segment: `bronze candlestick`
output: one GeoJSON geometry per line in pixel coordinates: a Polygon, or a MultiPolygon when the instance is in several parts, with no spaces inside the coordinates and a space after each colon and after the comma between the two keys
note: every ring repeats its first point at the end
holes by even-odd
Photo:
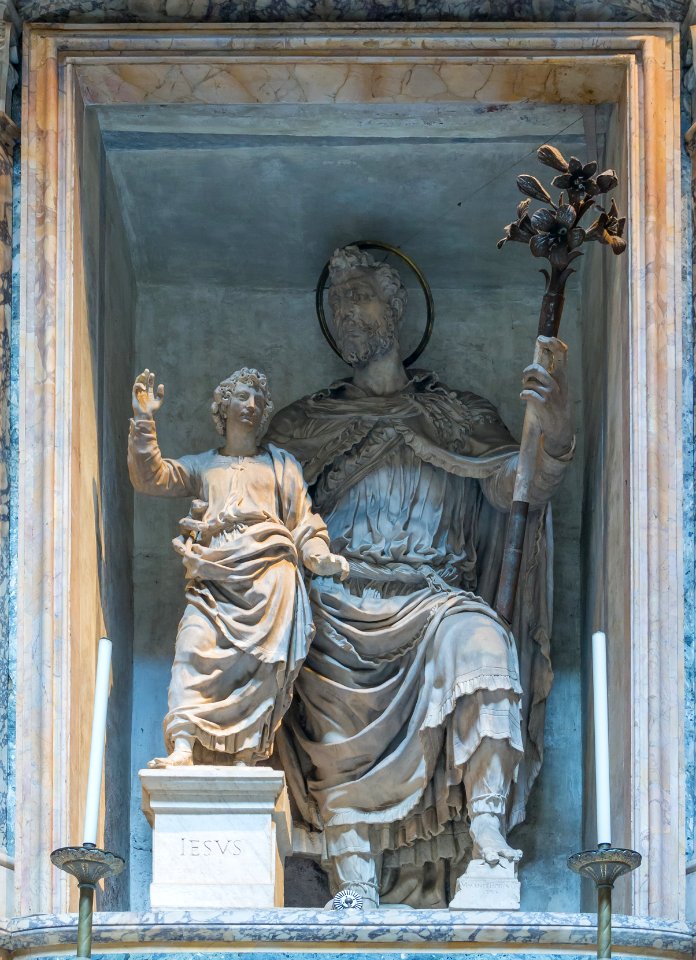
{"type": "Polygon", "coordinates": [[[597,959],[611,958],[612,936],[611,920],[612,912],[612,891],[614,883],[619,877],[637,869],[642,859],[640,854],[632,850],[611,847],[609,843],[602,843],[597,849],[580,852],[569,857],[567,862],[570,869],[583,876],[591,878],[594,882],[597,890],[597,959]]]}
{"type": "Polygon", "coordinates": [[[77,958],[91,958],[94,893],[98,882],[106,877],[118,875],[124,869],[125,861],[122,857],[98,848],[91,843],[76,847],[65,847],[54,850],[51,854],[51,860],[55,866],[77,878],[80,893],[79,904],[77,942],[77,958]]]}

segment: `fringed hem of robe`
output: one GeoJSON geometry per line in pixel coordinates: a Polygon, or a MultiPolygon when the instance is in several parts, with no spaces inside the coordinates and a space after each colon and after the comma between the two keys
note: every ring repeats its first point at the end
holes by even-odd
{"type": "MultiPolygon", "coordinates": [[[[523,820],[526,801],[542,761],[545,704],[552,680],[549,652],[552,582],[550,509],[531,509],[523,551],[521,586],[517,594],[512,625],[517,645],[518,672],[514,679],[496,670],[456,678],[444,692],[440,690],[417,734],[423,744],[424,767],[421,786],[400,805],[384,805],[378,792],[358,810],[328,810],[312,773],[317,753],[302,732],[301,723],[312,725],[313,703],[301,703],[299,724],[295,704],[279,734],[279,744],[295,810],[297,847],[326,861],[337,839],[336,831],[357,829],[360,822],[369,833],[368,849],[388,850],[393,864],[416,863],[458,856],[466,832],[462,756],[470,756],[481,737],[506,738],[522,759],[508,801],[508,827],[523,820]],[[510,705],[518,723],[487,711],[486,696],[509,689],[510,705]],[[472,713],[466,720],[475,743],[464,749],[453,733],[453,718],[458,710],[472,713]],[[456,771],[445,759],[457,750],[456,771]]],[[[500,480],[514,478],[514,458],[518,448],[492,406],[475,395],[451,391],[430,374],[416,373],[407,389],[390,397],[369,396],[345,380],[278,413],[271,426],[272,436],[301,460],[320,509],[327,510],[373,470],[368,444],[371,433],[385,437],[379,456],[389,455],[398,441],[406,444],[418,459],[450,474],[481,482],[472,533],[471,582],[487,615],[497,619],[491,608],[499,576],[507,517],[500,480]]],[[[333,658],[342,654],[347,643],[346,621],[323,624],[325,609],[312,595],[318,630],[307,666],[326,646],[325,679],[330,690],[333,658]]],[[[407,642],[394,651],[379,650],[383,662],[416,657],[432,635],[429,623],[424,630],[409,629],[407,642]]],[[[551,490],[562,474],[566,463],[545,458],[542,485],[551,490]]],[[[376,592],[394,575],[399,579],[398,564],[385,563],[382,574],[373,578],[376,592]]],[[[442,602],[442,577],[434,576],[425,590],[437,608],[442,602]]],[[[349,781],[354,775],[336,753],[335,773],[349,781]]],[[[450,596],[462,604],[473,595],[455,587],[450,596]]],[[[371,579],[355,562],[356,586],[371,579]]],[[[415,596],[419,565],[415,564],[410,580],[415,596]]],[[[359,687],[363,668],[358,660],[353,671],[359,687]]],[[[374,658],[367,648],[360,650],[366,665],[374,658]]],[[[387,609],[390,596],[384,593],[377,602],[387,609]]],[[[373,768],[379,767],[380,755],[374,755],[373,768]]],[[[297,683],[302,688],[304,670],[297,683]]]]}

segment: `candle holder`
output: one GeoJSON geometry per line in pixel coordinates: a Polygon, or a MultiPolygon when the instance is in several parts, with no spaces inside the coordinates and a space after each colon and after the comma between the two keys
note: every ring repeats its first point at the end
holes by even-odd
{"type": "Polygon", "coordinates": [[[125,865],[125,860],[119,856],[101,849],[92,844],[83,844],[82,846],[58,848],[50,854],[53,865],[77,878],[80,893],[79,903],[77,939],[77,958],[91,958],[93,908],[96,885],[100,880],[120,874],[125,865]]]}
{"type": "Polygon", "coordinates": [[[597,849],[580,852],[569,857],[567,862],[570,869],[581,875],[592,879],[597,889],[597,959],[611,958],[612,936],[611,918],[612,914],[612,891],[614,883],[619,877],[637,869],[643,859],[637,851],[612,847],[607,843],[599,845],[597,849]]]}

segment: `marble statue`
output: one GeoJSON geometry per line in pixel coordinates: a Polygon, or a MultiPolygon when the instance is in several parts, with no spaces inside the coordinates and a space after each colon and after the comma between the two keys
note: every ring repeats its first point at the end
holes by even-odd
{"type": "Polygon", "coordinates": [[[301,461],[315,506],[326,519],[332,550],[348,559],[351,571],[345,582],[316,578],[309,592],[317,633],[295,685],[294,702],[285,717],[277,743],[296,811],[295,848],[323,862],[333,894],[358,892],[367,907],[385,901],[423,907],[447,906],[449,888],[471,858],[498,869],[522,856],[507,842],[507,831],[524,817],[524,805],[542,758],[544,704],[550,688],[550,516],[546,504],[562,478],[575,449],[564,366],[551,375],[535,364],[524,370],[521,398],[536,411],[543,434],[513,624],[506,624],[492,608],[519,448],[491,403],[472,393],[449,389],[431,372],[406,372],[400,359],[399,324],[408,295],[398,272],[355,246],[337,250],[330,263],[329,300],[336,342],[353,375],[278,412],[268,435],[301,461]]]}
{"type": "Polygon", "coordinates": [[[163,384],[155,390],[154,374],[146,369],[134,382],[128,452],[130,478],[136,490],[149,495],[194,498],[189,516],[181,521],[181,536],[173,541],[186,572],[186,606],[178,627],[164,729],[168,756],[151,760],[153,768],[192,765],[196,743],[215,756],[228,755],[233,763],[252,765],[269,758],[279,724],[291,700],[294,681],[307,653],[314,629],[301,566],[324,577],[347,575],[347,562],[330,552],[326,525],[312,509],[301,469],[294,456],[271,444],[260,444],[273,407],[265,374],[243,367],[216,387],[211,408],[217,431],[225,438],[222,447],[172,460],[162,457],[158,444],[154,416],[164,400],[163,384]]]}

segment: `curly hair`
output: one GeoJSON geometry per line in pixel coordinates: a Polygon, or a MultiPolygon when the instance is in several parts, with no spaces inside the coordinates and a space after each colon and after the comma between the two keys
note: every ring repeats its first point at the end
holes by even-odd
{"type": "Polygon", "coordinates": [[[364,271],[370,271],[382,296],[394,312],[397,324],[403,315],[408,301],[408,294],[398,271],[386,263],[378,263],[371,254],[354,245],[349,245],[335,250],[330,260],[329,269],[330,286],[329,291],[329,300],[331,304],[331,288],[364,271]]]}
{"type": "Polygon", "coordinates": [[[273,412],[274,407],[266,375],[261,371],[254,368],[243,367],[233,373],[215,388],[211,407],[211,411],[217,432],[224,436],[226,431],[227,409],[236,386],[241,383],[248,384],[257,388],[264,395],[265,405],[263,415],[257,435],[257,440],[261,438],[264,434],[273,412]]]}

